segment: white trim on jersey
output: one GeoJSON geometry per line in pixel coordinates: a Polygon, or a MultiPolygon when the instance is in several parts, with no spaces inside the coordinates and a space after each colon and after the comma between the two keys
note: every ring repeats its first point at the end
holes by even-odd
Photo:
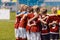
{"type": "Polygon", "coordinates": [[[48,33],[41,33],[41,35],[46,35],[50,33],[48,33]]]}
{"type": "Polygon", "coordinates": [[[56,34],[60,34],[57,32],[51,32],[49,33],[56,34]]]}

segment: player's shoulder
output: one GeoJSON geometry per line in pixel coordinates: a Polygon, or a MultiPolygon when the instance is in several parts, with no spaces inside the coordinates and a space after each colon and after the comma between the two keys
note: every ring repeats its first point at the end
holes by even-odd
{"type": "Polygon", "coordinates": [[[16,11],[16,16],[20,16],[19,15],[21,12],[19,10],[17,13],[16,11]]]}
{"type": "Polygon", "coordinates": [[[48,13],[45,15],[50,16],[50,14],[48,13]]]}
{"type": "Polygon", "coordinates": [[[51,14],[48,16],[57,16],[57,14],[51,14]]]}
{"type": "Polygon", "coordinates": [[[18,11],[17,10],[16,15],[18,15],[22,12],[18,11]]]}
{"type": "Polygon", "coordinates": [[[22,14],[28,14],[28,12],[27,11],[23,11],[22,14]]]}

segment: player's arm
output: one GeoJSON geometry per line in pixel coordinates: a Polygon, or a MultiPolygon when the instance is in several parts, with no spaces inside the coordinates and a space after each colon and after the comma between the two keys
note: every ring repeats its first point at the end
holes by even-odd
{"type": "Polygon", "coordinates": [[[20,16],[24,14],[22,13],[21,13],[18,15],[15,16],[20,16]]]}
{"type": "Polygon", "coordinates": [[[36,25],[36,22],[34,20],[32,25],[31,23],[30,25],[30,20],[28,20],[28,25],[31,26],[36,25]]]}
{"type": "Polygon", "coordinates": [[[56,24],[58,23],[55,21],[51,22],[53,23],[49,23],[49,25],[56,24]]]}
{"type": "MultiPolygon", "coordinates": [[[[15,23],[18,23],[19,19],[19,16],[16,16],[15,23]]],[[[17,13],[17,15],[18,15],[18,14],[17,13]]]]}
{"type": "Polygon", "coordinates": [[[19,16],[16,16],[15,22],[14,26],[17,27],[18,27],[19,20],[19,16]]]}
{"type": "Polygon", "coordinates": [[[30,24],[30,22],[34,20],[34,19],[38,17],[37,13],[34,17],[29,20],[29,24],[30,26],[35,25],[37,24],[34,22],[32,23],[34,24],[30,24]]]}
{"type": "Polygon", "coordinates": [[[48,19],[48,17],[47,15],[44,19],[43,17],[43,20],[48,19]]]}
{"type": "Polygon", "coordinates": [[[31,21],[38,17],[38,14],[35,14],[35,16],[29,20],[31,21]]]}
{"type": "Polygon", "coordinates": [[[27,25],[31,26],[29,19],[27,25]]]}
{"type": "Polygon", "coordinates": [[[40,17],[40,21],[45,24],[49,24],[48,23],[49,16],[46,16],[46,17],[42,19],[40,17]],[[44,21],[45,20],[47,21],[44,21]]]}
{"type": "Polygon", "coordinates": [[[49,25],[52,25],[54,23],[49,23],[49,25]]]}
{"type": "Polygon", "coordinates": [[[41,17],[39,17],[38,20],[41,20],[39,21],[45,24],[47,24],[47,22],[43,21],[46,19],[41,19],[41,17]]]}
{"type": "Polygon", "coordinates": [[[44,19],[40,19],[41,22],[45,24],[46,24],[48,23],[42,20],[44,19]]]}
{"type": "Polygon", "coordinates": [[[32,25],[31,23],[31,26],[36,25],[36,22],[34,20],[32,25]]]}
{"type": "Polygon", "coordinates": [[[27,17],[27,13],[26,15],[25,13],[21,19],[22,20],[23,20],[27,17]]]}

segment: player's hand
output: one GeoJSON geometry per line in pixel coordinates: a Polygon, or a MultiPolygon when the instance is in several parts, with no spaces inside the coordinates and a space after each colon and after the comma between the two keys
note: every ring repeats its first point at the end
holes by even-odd
{"type": "Polygon", "coordinates": [[[38,20],[42,20],[40,16],[38,19],[38,20]]]}
{"type": "Polygon", "coordinates": [[[31,26],[36,25],[36,22],[34,20],[32,25],[31,23],[31,26]]]}
{"type": "Polygon", "coordinates": [[[27,25],[30,26],[31,26],[30,21],[29,19],[27,25]]]}
{"type": "Polygon", "coordinates": [[[28,23],[27,25],[31,27],[32,26],[28,23]]]}
{"type": "Polygon", "coordinates": [[[43,24],[47,24],[48,23],[43,20],[44,19],[39,19],[43,24]]]}
{"type": "Polygon", "coordinates": [[[48,24],[49,26],[53,24],[51,23],[48,24]]]}
{"type": "Polygon", "coordinates": [[[43,17],[43,20],[47,19],[48,17],[47,15],[44,19],[43,17]]]}

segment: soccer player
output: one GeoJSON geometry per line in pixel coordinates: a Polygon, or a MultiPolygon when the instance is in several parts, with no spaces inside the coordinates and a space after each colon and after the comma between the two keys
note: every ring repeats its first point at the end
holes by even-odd
{"type": "MultiPolygon", "coordinates": [[[[20,8],[18,12],[17,12],[15,24],[15,34],[16,40],[17,40],[21,39],[19,37],[19,28],[18,30],[19,24],[21,17],[20,16],[22,15],[20,15],[22,11],[20,8]]],[[[22,5],[20,6],[18,7],[20,7],[24,6],[22,5]]]]}
{"type": "Polygon", "coordinates": [[[20,9],[23,9],[21,15],[22,13],[21,19],[19,25],[19,34],[20,40],[26,40],[26,28],[25,30],[26,26],[27,21],[26,23],[27,19],[25,16],[28,12],[27,11],[27,7],[29,6],[25,5],[20,9]]]}
{"type": "MultiPolygon", "coordinates": [[[[18,29],[20,18],[20,16],[16,16],[15,27],[15,34],[16,40],[19,40],[19,34],[18,29]]],[[[19,12],[16,14],[19,15],[21,13],[19,12]]]]}
{"type": "Polygon", "coordinates": [[[39,27],[35,25],[37,25],[35,21],[35,19],[37,16],[37,15],[34,11],[32,7],[29,9],[29,14],[27,16],[27,24],[26,28],[27,34],[27,40],[39,40],[40,37],[36,37],[41,35],[38,34],[40,33],[37,33],[39,29],[36,29],[39,27]],[[33,20],[34,18],[34,21],[30,22],[30,20],[33,20]],[[30,24],[31,24],[31,25],[30,26],[30,24]],[[34,27],[33,28],[33,26],[34,26],[34,27]]]}
{"type": "MultiPolygon", "coordinates": [[[[41,37],[40,31],[40,25],[39,27],[40,21],[37,19],[39,18],[37,14],[37,17],[33,18],[34,19],[30,18],[32,19],[27,21],[30,23],[28,23],[30,26],[30,28],[31,40],[41,40],[41,39],[40,35],[41,37]],[[31,24],[31,22],[32,22],[32,23],[31,24]]],[[[38,7],[35,9],[35,13],[37,13],[38,14],[40,9],[38,7]]]]}
{"type": "Polygon", "coordinates": [[[15,24],[15,34],[16,40],[20,40],[21,38],[18,36],[20,35],[19,32],[19,25],[21,18],[21,17],[23,14],[22,10],[23,11],[22,7],[23,9],[24,5],[25,4],[22,4],[18,7],[20,7],[18,12],[17,12],[15,24]]]}
{"type": "Polygon", "coordinates": [[[47,13],[47,9],[45,7],[41,7],[40,10],[40,19],[43,19],[39,21],[41,21],[41,39],[44,40],[50,40],[49,31],[49,27],[47,21],[48,17],[47,13]]]}
{"type": "Polygon", "coordinates": [[[27,24],[26,28],[27,36],[27,40],[31,40],[31,39],[30,36],[31,38],[30,33],[30,28],[28,24],[28,20],[33,17],[34,17],[33,12],[33,10],[31,6],[29,9],[29,13],[27,15],[28,19],[27,17],[27,24]]]}
{"type": "Polygon", "coordinates": [[[53,40],[58,40],[59,38],[59,25],[57,24],[59,24],[58,20],[57,9],[56,7],[52,7],[51,11],[52,13],[49,18],[50,21],[49,21],[50,33],[50,38],[53,40]]]}

